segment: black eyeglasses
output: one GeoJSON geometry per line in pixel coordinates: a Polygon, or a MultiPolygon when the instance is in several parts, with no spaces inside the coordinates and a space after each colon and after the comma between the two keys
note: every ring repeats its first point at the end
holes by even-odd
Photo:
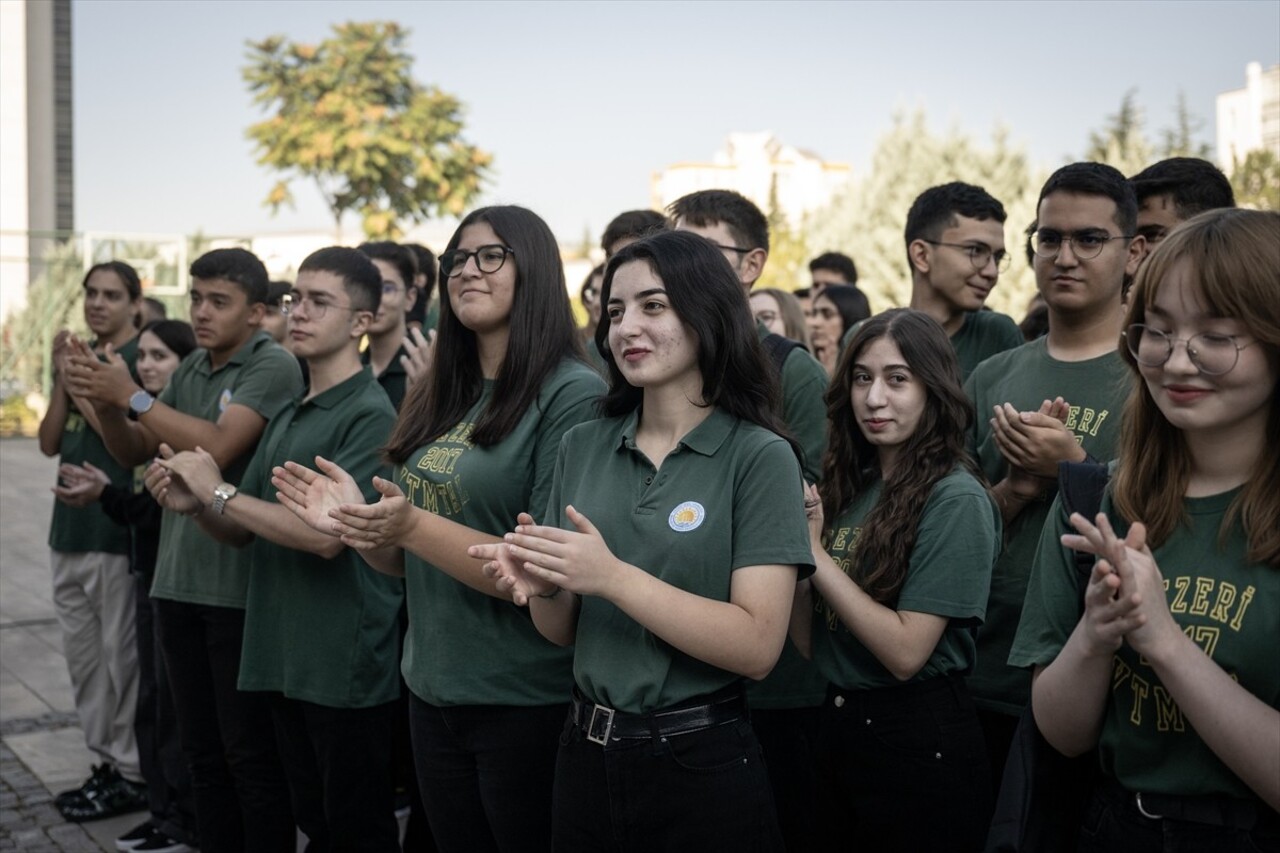
{"type": "Polygon", "coordinates": [[[712,242],[712,245],[722,250],[729,251],[741,254],[751,253],[752,249],[720,244],[712,242]]]}
{"type": "Polygon", "coordinates": [[[994,259],[996,267],[999,272],[1007,271],[1011,262],[1011,256],[1003,250],[993,251],[990,247],[983,244],[962,244],[930,240],[922,238],[923,242],[933,245],[954,248],[965,251],[975,270],[982,271],[994,259]]]}
{"type": "Polygon", "coordinates": [[[1037,256],[1051,259],[1057,257],[1065,243],[1070,243],[1074,254],[1077,258],[1087,260],[1097,257],[1110,240],[1125,239],[1132,239],[1133,235],[1110,235],[1103,231],[1089,230],[1066,234],[1050,229],[1040,229],[1035,236],[1034,251],[1037,256]]]}
{"type": "Polygon", "coordinates": [[[1149,367],[1157,367],[1166,363],[1172,356],[1175,344],[1180,342],[1185,345],[1188,358],[1201,373],[1211,376],[1220,376],[1229,372],[1238,364],[1239,352],[1253,343],[1237,344],[1235,336],[1207,333],[1196,334],[1184,340],[1141,324],[1135,324],[1128,327],[1123,333],[1129,350],[1139,364],[1149,367]]]}
{"type": "Polygon", "coordinates": [[[478,247],[475,251],[456,250],[443,253],[439,258],[441,273],[446,277],[453,277],[461,274],[469,258],[475,258],[477,269],[483,273],[494,273],[503,267],[507,255],[515,255],[513,250],[501,244],[490,244],[478,247]]]}

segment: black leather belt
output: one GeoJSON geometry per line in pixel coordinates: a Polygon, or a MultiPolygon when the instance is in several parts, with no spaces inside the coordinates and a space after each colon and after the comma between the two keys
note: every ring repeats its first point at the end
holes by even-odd
{"type": "Polygon", "coordinates": [[[589,741],[602,745],[616,741],[634,739],[650,739],[656,736],[673,736],[691,733],[743,720],[747,717],[746,703],[741,690],[735,687],[732,691],[723,691],[698,704],[688,704],[647,714],[630,714],[591,702],[575,688],[572,699],[571,717],[575,726],[584,733],[589,741]]]}
{"type": "Polygon", "coordinates": [[[1259,800],[1242,799],[1219,795],[1183,796],[1128,791],[1112,779],[1107,779],[1100,786],[1101,790],[1113,800],[1117,800],[1144,817],[1153,820],[1167,819],[1251,831],[1262,828],[1272,833],[1280,828],[1280,816],[1259,800]]]}

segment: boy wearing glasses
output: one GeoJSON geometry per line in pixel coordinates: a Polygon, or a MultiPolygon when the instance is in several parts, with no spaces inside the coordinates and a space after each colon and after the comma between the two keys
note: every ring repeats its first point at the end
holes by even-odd
{"type": "MultiPolygon", "coordinates": [[[[163,513],[155,579],[152,588],[161,648],[169,675],[184,757],[190,767],[203,851],[280,849],[294,840],[295,831],[269,711],[261,695],[237,691],[249,565],[235,549],[209,542],[198,530],[194,520],[174,512],[163,513]]],[[[253,253],[236,248],[210,251],[192,263],[190,318],[200,347],[183,361],[158,399],[139,387],[118,359],[102,364],[89,353],[73,358],[69,373],[76,392],[95,401],[106,447],[121,464],[132,467],[156,456],[162,441],[176,450],[205,449],[233,482],[238,481],[269,419],[303,388],[297,360],[261,329],[268,287],[267,269],[253,253]]]]}
{"type": "Polygon", "coordinates": [[[408,378],[405,363],[409,357],[404,345],[408,331],[408,317],[417,299],[416,281],[418,272],[416,255],[408,247],[389,241],[362,243],[357,249],[371,260],[382,276],[380,308],[368,329],[368,345],[361,355],[362,363],[371,365],[374,374],[397,412],[406,394],[408,378]]]}
{"type": "Polygon", "coordinates": [[[911,308],[922,311],[937,320],[950,337],[960,363],[962,378],[967,378],[977,365],[994,354],[1020,346],[1024,342],[1015,322],[1008,316],[982,309],[1001,272],[1008,269],[1010,257],[1005,248],[1003,225],[1007,217],[1001,203],[980,187],[958,182],[928,188],[913,202],[906,220],[905,237],[907,255],[912,277],[911,308]]]}
{"type": "Polygon", "coordinates": [[[1123,317],[1122,293],[1126,278],[1135,272],[1145,250],[1142,238],[1135,235],[1137,206],[1131,184],[1114,168],[1097,163],[1075,163],[1057,170],[1042,188],[1037,207],[1038,228],[1033,237],[1036,284],[1048,308],[1049,334],[983,361],[969,377],[964,387],[977,412],[969,442],[1000,506],[1005,526],[1005,546],[994,568],[986,618],[977,635],[977,665],[968,682],[986,735],[993,777],[998,785],[1017,718],[1030,698],[1030,673],[1006,664],[1022,608],[1030,568],[1055,491],[1058,462],[1113,458],[1128,373],[1117,351],[1123,317]]]}
{"type": "Polygon", "coordinates": [[[289,334],[298,355],[307,361],[312,384],[271,419],[238,487],[227,483],[212,456],[197,449],[163,459],[148,472],[147,485],[167,509],[187,515],[212,539],[241,549],[250,565],[238,689],[264,698],[269,707],[298,825],[316,849],[398,851],[391,769],[393,704],[398,694],[399,634],[397,620],[403,589],[399,579],[368,570],[360,556],[334,536],[318,532],[277,498],[272,470],[290,460],[313,464],[318,455],[348,470],[368,500],[378,498],[372,478],[384,472],[378,453],[394,422],[395,411],[367,365],[362,364],[358,345],[377,315],[385,276],[360,250],[332,246],[313,253],[300,266],[289,306],[289,334]]]}

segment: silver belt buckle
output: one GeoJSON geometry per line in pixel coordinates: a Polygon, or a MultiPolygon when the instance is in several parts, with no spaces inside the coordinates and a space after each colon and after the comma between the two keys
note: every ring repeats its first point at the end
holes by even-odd
{"type": "Polygon", "coordinates": [[[587,728],[587,739],[592,742],[603,746],[607,745],[614,721],[615,710],[596,704],[592,709],[587,728]],[[597,736],[596,727],[597,715],[602,716],[604,721],[603,733],[597,736]]]}
{"type": "Polygon", "coordinates": [[[1151,813],[1143,806],[1141,791],[1134,794],[1137,810],[1146,818],[1154,820],[1162,820],[1165,816],[1151,813]]]}

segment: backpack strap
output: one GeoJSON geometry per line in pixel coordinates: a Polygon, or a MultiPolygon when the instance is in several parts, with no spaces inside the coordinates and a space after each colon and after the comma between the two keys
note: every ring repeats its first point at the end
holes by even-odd
{"type": "Polygon", "coordinates": [[[763,343],[780,377],[781,376],[783,365],[793,350],[802,347],[801,343],[774,333],[770,333],[764,338],[763,343]]]}
{"type": "MultiPolygon", "coordinates": [[[[1070,462],[1064,461],[1059,463],[1058,483],[1059,496],[1064,515],[1069,518],[1072,513],[1079,513],[1093,523],[1101,507],[1111,473],[1110,466],[1104,463],[1089,460],[1082,462],[1070,462]]],[[[1094,555],[1080,551],[1073,551],[1081,594],[1080,598],[1081,612],[1083,612],[1083,595],[1096,560],[1094,555]]]]}

